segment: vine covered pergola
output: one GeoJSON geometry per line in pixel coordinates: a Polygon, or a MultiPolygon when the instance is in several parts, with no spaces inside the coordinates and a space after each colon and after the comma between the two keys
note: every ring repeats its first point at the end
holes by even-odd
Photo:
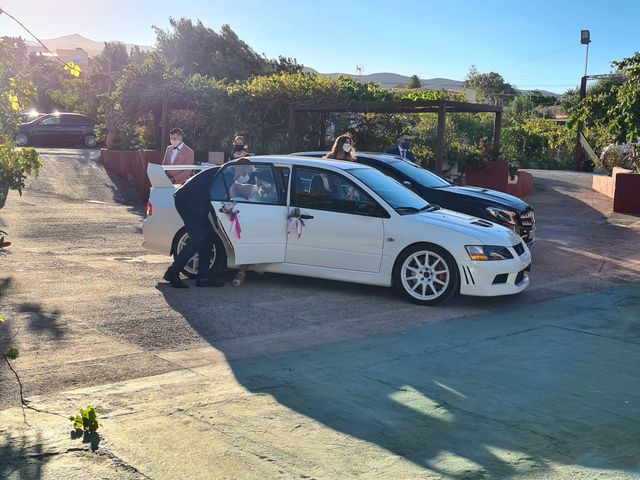
{"type": "Polygon", "coordinates": [[[420,101],[375,101],[353,102],[335,101],[310,104],[301,104],[293,106],[289,109],[288,132],[288,149],[290,153],[299,150],[298,123],[298,114],[305,112],[330,113],[381,113],[385,114],[438,113],[435,171],[441,173],[444,158],[445,118],[448,113],[495,113],[492,150],[494,159],[497,159],[500,146],[500,133],[503,107],[490,105],[446,100],[422,100],[420,101]]]}

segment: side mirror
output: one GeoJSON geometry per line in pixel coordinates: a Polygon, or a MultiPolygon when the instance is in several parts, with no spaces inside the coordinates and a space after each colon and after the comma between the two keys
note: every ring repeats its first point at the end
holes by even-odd
{"type": "Polygon", "coordinates": [[[403,181],[403,185],[408,188],[411,189],[412,189],[412,183],[409,181],[403,181]]]}

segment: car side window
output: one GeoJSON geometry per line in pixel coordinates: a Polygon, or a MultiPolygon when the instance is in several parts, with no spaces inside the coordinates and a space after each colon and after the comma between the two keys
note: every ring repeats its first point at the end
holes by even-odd
{"type": "Polygon", "coordinates": [[[61,122],[63,125],[72,126],[77,126],[86,125],[89,123],[84,117],[73,115],[65,115],[61,116],[61,122]]]}
{"type": "Polygon", "coordinates": [[[41,125],[59,125],[60,123],[60,118],[58,117],[53,117],[53,116],[45,119],[40,122],[41,125]]]}
{"type": "Polygon", "coordinates": [[[372,216],[382,216],[381,208],[375,200],[362,189],[344,176],[324,170],[297,166],[294,170],[291,205],[297,207],[332,211],[342,213],[372,216]]]}
{"type": "Polygon", "coordinates": [[[224,179],[222,175],[217,175],[214,181],[210,191],[210,196],[211,200],[217,201],[221,201],[225,202],[229,201],[229,198],[224,179]]]}
{"type": "Polygon", "coordinates": [[[272,167],[269,165],[248,164],[244,165],[231,165],[224,168],[219,178],[223,178],[224,186],[230,200],[240,203],[257,203],[277,205],[283,204],[284,197],[280,197],[276,181],[274,176],[272,167]]]}

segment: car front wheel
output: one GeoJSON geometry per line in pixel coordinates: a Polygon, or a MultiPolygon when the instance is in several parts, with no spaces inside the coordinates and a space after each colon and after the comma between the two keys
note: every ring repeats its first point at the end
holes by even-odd
{"type": "Polygon", "coordinates": [[[29,142],[29,138],[27,134],[22,132],[19,132],[19,133],[15,135],[15,139],[14,139],[17,145],[23,147],[23,146],[27,146],[29,142]]]}
{"type": "Polygon", "coordinates": [[[95,148],[97,144],[97,140],[95,136],[96,135],[90,134],[83,136],[83,142],[85,146],[89,148],[95,148]]]}
{"type": "MultiPolygon", "coordinates": [[[[226,254],[223,246],[218,236],[216,235],[213,243],[209,265],[209,273],[220,271],[226,263],[226,254]]],[[[177,256],[188,243],[190,239],[189,235],[183,227],[177,234],[174,241],[173,255],[174,261],[177,256]]],[[[182,271],[184,275],[190,278],[195,278],[198,276],[199,268],[199,255],[197,254],[190,258],[182,271]]]]}
{"type": "Polygon", "coordinates": [[[411,302],[423,305],[434,305],[446,301],[459,291],[459,272],[457,263],[450,253],[441,247],[427,243],[422,243],[410,247],[401,253],[396,261],[393,274],[394,286],[411,302]]]}

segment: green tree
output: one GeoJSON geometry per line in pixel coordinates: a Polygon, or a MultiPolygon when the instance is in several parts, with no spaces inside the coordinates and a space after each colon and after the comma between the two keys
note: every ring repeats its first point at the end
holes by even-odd
{"type": "Polygon", "coordinates": [[[3,36],[0,40],[0,143],[6,143],[11,141],[15,133],[24,113],[33,101],[35,96],[34,86],[29,80],[23,55],[24,44],[22,40],[3,36]]]}
{"type": "Polygon", "coordinates": [[[253,75],[259,75],[286,71],[293,72],[299,71],[301,67],[295,60],[283,57],[271,60],[255,52],[252,48],[239,38],[229,25],[223,25],[218,33],[206,26],[200,21],[194,24],[190,19],[183,18],[179,19],[170,18],[170,30],[166,31],[153,26],[157,38],[156,42],[158,50],[170,66],[181,69],[187,76],[193,74],[200,74],[221,80],[234,81],[247,79],[253,75]]]}
{"type": "Polygon", "coordinates": [[[560,98],[560,104],[562,109],[567,115],[571,115],[573,111],[580,103],[579,92],[579,88],[568,89],[568,90],[564,92],[560,98]]]}
{"type": "Polygon", "coordinates": [[[517,93],[517,92],[510,84],[506,82],[501,75],[495,72],[483,73],[479,73],[475,66],[472,65],[465,79],[465,87],[470,88],[475,90],[480,101],[490,104],[497,105],[505,105],[509,103],[517,93]]]}
{"type": "Polygon", "coordinates": [[[100,54],[92,60],[93,68],[90,77],[91,84],[96,95],[106,94],[110,94],[113,90],[124,69],[129,64],[129,56],[125,44],[118,42],[105,42],[104,47],[100,54]]]}
{"type": "Polygon", "coordinates": [[[29,175],[37,175],[42,165],[39,159],[38,154],[33,148],[25,148],[19,149],[14,147],[13,139],[26,107],[32,102],[35,96],[35,90],[33,85],[26,76],[25,66],[22,48],[24,44],[13,39],[4,39],[0,40],[0,207],[4,206],[8,189],[17,190],[21,195],[26,179],[29,175]]]}
{"type": "Polygon", "coordinates": [[[141,123],[147,123],[153,130],[153,141],[155,145],[160,145],[159,126],[161,119],[163,102],[174,103],[184,103],[186,99],[184,86],[185,78],[181,70],[169,66],[166,62],[157,52],[151,55],[141,64],[128,64],[125,68],[113,94],[105,108],[103,120],[107,123],[108,129],[112,130],[119,123],[124,121],[132,124],[141,123]]]}
{"type": "Polygon", "coordinates": [[[422,86],[421,82],[418,75],[412,75],[409,80],[407,84],[407,88],[412,89],[421,88],[422,86]]]}
{"type": "Polygon", "coordinates": [[[619,73],[625,75],[625,80],[615,88],[616,92],[616,102],[614,107],[610,113],[611,119],[609,130],[615,137],[618,142],[630,141],[631,142],[640,142],[640,52],[636,52],[633,56],[626,58],[621,61],[612,62],[612,66],[616,67],[619,73]]]}
{"type": "Polygon", "coordinates": [[[531,118],[538,116],[537,111],[538,106],[529,95],[519,95],[514,98],[504,110],[505,126],[512,126],[516,124],[520,124],[531,118]]]}

